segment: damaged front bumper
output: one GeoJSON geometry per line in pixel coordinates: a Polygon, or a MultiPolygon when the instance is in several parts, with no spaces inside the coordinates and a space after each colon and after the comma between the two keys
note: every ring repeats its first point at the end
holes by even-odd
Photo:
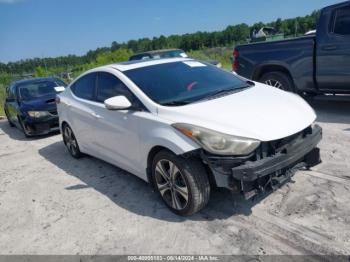
{"type": "Polygon", "coordinates": [[[23,120],[23,128],[25,128],[26,133],[31,136],[41,135],[45,135],[50,133],[53,132],[59,131],[59,120],[57,115],[53,115],[40,119],[34,119],[27,117],[27,118],[23,120]]]}
{"type": "Polygon", "coordinates": [[[202,159],[210,168],[214,177],[215,182],[218,187],[224,187],[236,192],[241,192],[248,199],[257,194],[265,191],[269,188],[274,189],[290,179],[294,175],[295,171],[301,168],[309,168],[318,164],[321,162],[320,156],[320,152],[317,146],[322,137],[322,129],[317,124],[312,128],[310,127],[295,135],[290,138],[287,143],[277,149],[271,150],[272,144],[275,148],[278,142],[266,142],[265,148],[271,147],[262,153],[255,153],[249,156],[241,157],[231,157],[213,156],[203,152],[201,154],[202,159]]]}

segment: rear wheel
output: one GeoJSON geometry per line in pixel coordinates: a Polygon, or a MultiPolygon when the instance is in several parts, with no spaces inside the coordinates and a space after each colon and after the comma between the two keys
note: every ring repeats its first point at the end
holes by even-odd
{"type": "Polygon", "coordinates": [[[210,186],[208,177],[202,163],[198,160],[186,159],[179,157],[168,151],[165,150],[158,153],[153,160],[152,169],[152,173],[155,185],[164,202],[170,210],[179,215],[185,216],[193,214],[203,208],[208,202],[210,194],[210,186]]]}
{"type": "Polygon", "coordinates": [[[293,82],[289,75],[285,73],[276,71],[277,72],[269,72],[264,74],[259,80],[259,82],[261,82],[270,86],[286,91],[291,92],[295,92],[295,90],[293,82]]]}
{"type": "Polygon", "coordinates": [[[72,157],[76,158],[80,158],[82,155],[82,153],[80,151],[78,143],[74,134],[72,130],[68,124],[65,124],[63,127],[63,141],[72,157]]]}

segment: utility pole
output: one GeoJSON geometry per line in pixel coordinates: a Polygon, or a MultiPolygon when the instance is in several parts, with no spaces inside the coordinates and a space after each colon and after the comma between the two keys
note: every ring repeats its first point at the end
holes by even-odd
{"type": "Polygon", "coordinates": [[[44,64],[46,73],[47,71],[46,59],[44,57],[44,64]]]}
{"type": "Polygon", "coordinates": [[[44,57],[44,55],[42,52],[42,59],[44,63],[45,71],[47,74],[47,70],[46,59],[44,57]]]}

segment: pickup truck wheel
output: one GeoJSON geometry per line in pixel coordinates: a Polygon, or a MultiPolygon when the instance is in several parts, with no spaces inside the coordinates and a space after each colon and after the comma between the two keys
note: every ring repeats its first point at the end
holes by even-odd
{"type": "Polygon", "coordinates": [[[210,186],[208,176],[203,165],[199,160],[181,158],[168,151],[163,150],[154,157],[152,165],[152,173],[155,186],[158,192],[167,206],[168,206],[171,211],[178,215],[185,216],[191,215],[203,208],[208,202],[210,194],[210,186]]]}
{"type": "Polygon", "coordinates": [[[294,85],[292,80],[286,73],[280,72],[270,72],[265,74],[259,79],[260,80],[258,81],[263,83],[282,90],[291,92],[295,92],[294,85]]]}

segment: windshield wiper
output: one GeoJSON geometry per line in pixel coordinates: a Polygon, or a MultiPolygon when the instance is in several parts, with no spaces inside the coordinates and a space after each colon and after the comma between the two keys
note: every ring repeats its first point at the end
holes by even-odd
{"type": "Polygon", "coordinates": [[[167,106],[177,106],[186,105],[192,102],[188,101],[183,101],[179,100],[181,101],[172,101],[163,103],[160,105],[167,106]]]}
{"type": "Polygon", "coordinates": [[[241,90],[255,85],[254,82],[250,81],[246,81],[246,84],[248,85],[243,85],[239,87],[233,87],[219,90],[214,92],[210,94],[204,98],[197,101],[197,102],[211,99],[215,98],[224,94],[230,94],[235,93],[241,91],[241,90]]]}
{"type": "Polygon", "coordinates": [[[243,89],[248,88],[252,86],[255,86],[254,82],[248,80],[244,82],[247,84],[237,87],[232,87],[224,89],[223,89],[213,92],[207,96],[201,99],[195,101],[179,100],[172,101],[163,103],[160,105],[167,106],[180,106],[185,105],[196,102],[195,103],[211,99],[215,98],[220,95],[225,94],[229,94],[241,91],[243,89]]]}

